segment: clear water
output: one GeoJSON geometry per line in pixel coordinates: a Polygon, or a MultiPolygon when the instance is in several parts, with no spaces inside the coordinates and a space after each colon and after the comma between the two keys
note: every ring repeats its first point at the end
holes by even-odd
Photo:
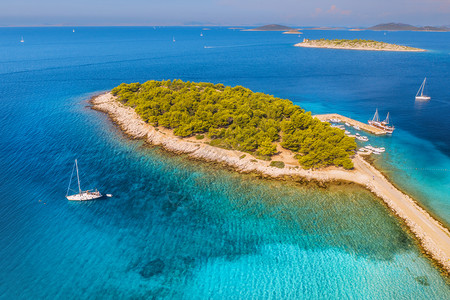
{"type": "Polygon", "coordinates": [[[77,28],[74,34],[71,28],[0,28],[0,244],[0,298],[11,299],[49,298],[178,298],[193,299],[216,298],[288,298],[444,299],[450,296],[449,285],[428,259],[421,255],[416,243],[382,204],[369,193],[359,188],[346,186],[325,190],[266,180],[227,171],[213,164],[200,164],[127,139],[104,115],[87,107],[89,96],[124,82],[174,78],[239,85],[289,99],[316,113],[337,112],[362,120],[369,119],[377,106],[382,113],[390,111],[398,130],[392,138],[370,138],[373,145],[385,145],[388,150],[380,163],[398,184],[410,192],[444,221],[450,222],[448,172],[436,169],[450,169],[448,121],[449,35],[444,33],[399,33],[306,31],[306,37],[366,38],[390,41],[433,49],[428,53],[375,53],[293,48],[292,44],[302,38],[270,32],[242,32],[219,28],[201,32],[202,28],[77,28]],[[114,194],[113,198],[85,203],[68,203],[64,197],[74,157],[79,159],[83,186],[96,186],[102,191],[114,194]],[[429,92],[433,100],[420,106],[414,104],[414,95],[425,75],[429,78],[429,92]],[[23,35],[26,43],[18,43],[23,35]]]}

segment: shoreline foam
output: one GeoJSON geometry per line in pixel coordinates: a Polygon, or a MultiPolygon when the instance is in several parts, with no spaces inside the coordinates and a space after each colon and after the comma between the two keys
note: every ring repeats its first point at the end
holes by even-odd
{"type": "Polygon", "coordinates": [[[397,189],[375,168],[357,154],[353,160],[356,169],[349,171],[333,167],[319,170],[305,170],[289,162],[285,162],[285,168],[270,167],[270,162],[257,159],[249,154],[234,150],[227,150],[208,145],[204,142],[191,139],[183,139],[175,136],[166,130],[161,131],[144,122],[136,112],[131,107],[127,107],[122,104],[109,92],[92,98],[93,109],[107,113],[112,120],[127,134],[138,139],[143,139],[151,144],[161,146],[168,151],[178,153],[184,153],[192,158],[207,161],[222,163],[242,173],[258,173],[275,179],[300,178],[310,181],[326,182],[341,181],[356,183],[366,188],[383,200],[386,205],[400,218],[401,218],[416,237],[425,251],[448,273],[450,273],[450,231],[432,217],[426,210],[421,207],[411,198],[397,189]]]}

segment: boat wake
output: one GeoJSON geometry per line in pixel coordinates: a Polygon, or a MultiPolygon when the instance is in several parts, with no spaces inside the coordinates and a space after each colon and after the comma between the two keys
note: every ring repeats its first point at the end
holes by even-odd
{"type": "Polygon", "coordinates": [[[269,44],[242,44],[240,45],[232,45],[216,46],[204,46],[205,49],[218,48],[226,48],[243,47],[260,46],[264,46],[269,44]]]}

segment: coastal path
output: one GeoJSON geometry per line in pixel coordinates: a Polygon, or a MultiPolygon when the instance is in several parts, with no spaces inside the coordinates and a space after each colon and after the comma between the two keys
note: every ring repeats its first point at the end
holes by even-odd
{"type": "Polygon", "coordinates": [[[401,192],[395,187],[376,169],[357,155],[354,161],[356,168],[370,177],[368,185],[371,190],[384,199],[384,200],[392,210],[406,222],[413,232],[422,242],[424,248],[448,270],[450,270],[450,232],[408,196],[401,192]]]}

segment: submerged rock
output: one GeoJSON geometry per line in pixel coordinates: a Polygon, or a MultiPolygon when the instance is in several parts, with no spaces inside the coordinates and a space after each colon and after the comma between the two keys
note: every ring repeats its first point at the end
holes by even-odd
{"type": "Polygon", "coordinates": [[[425,286],[429,286],[430,284],[427,276],[419,276],[415,277],[415,280],[420,284],[425,286]]]}
{"type": "Polygon", "coordinates": [[[144,266],[140,272],[140,275],[145,278],[149,278],[155,275],[159,274],[163,272],[165,266],[164,262],[160,259],[156,259],[151,261],[144,266]]]}

